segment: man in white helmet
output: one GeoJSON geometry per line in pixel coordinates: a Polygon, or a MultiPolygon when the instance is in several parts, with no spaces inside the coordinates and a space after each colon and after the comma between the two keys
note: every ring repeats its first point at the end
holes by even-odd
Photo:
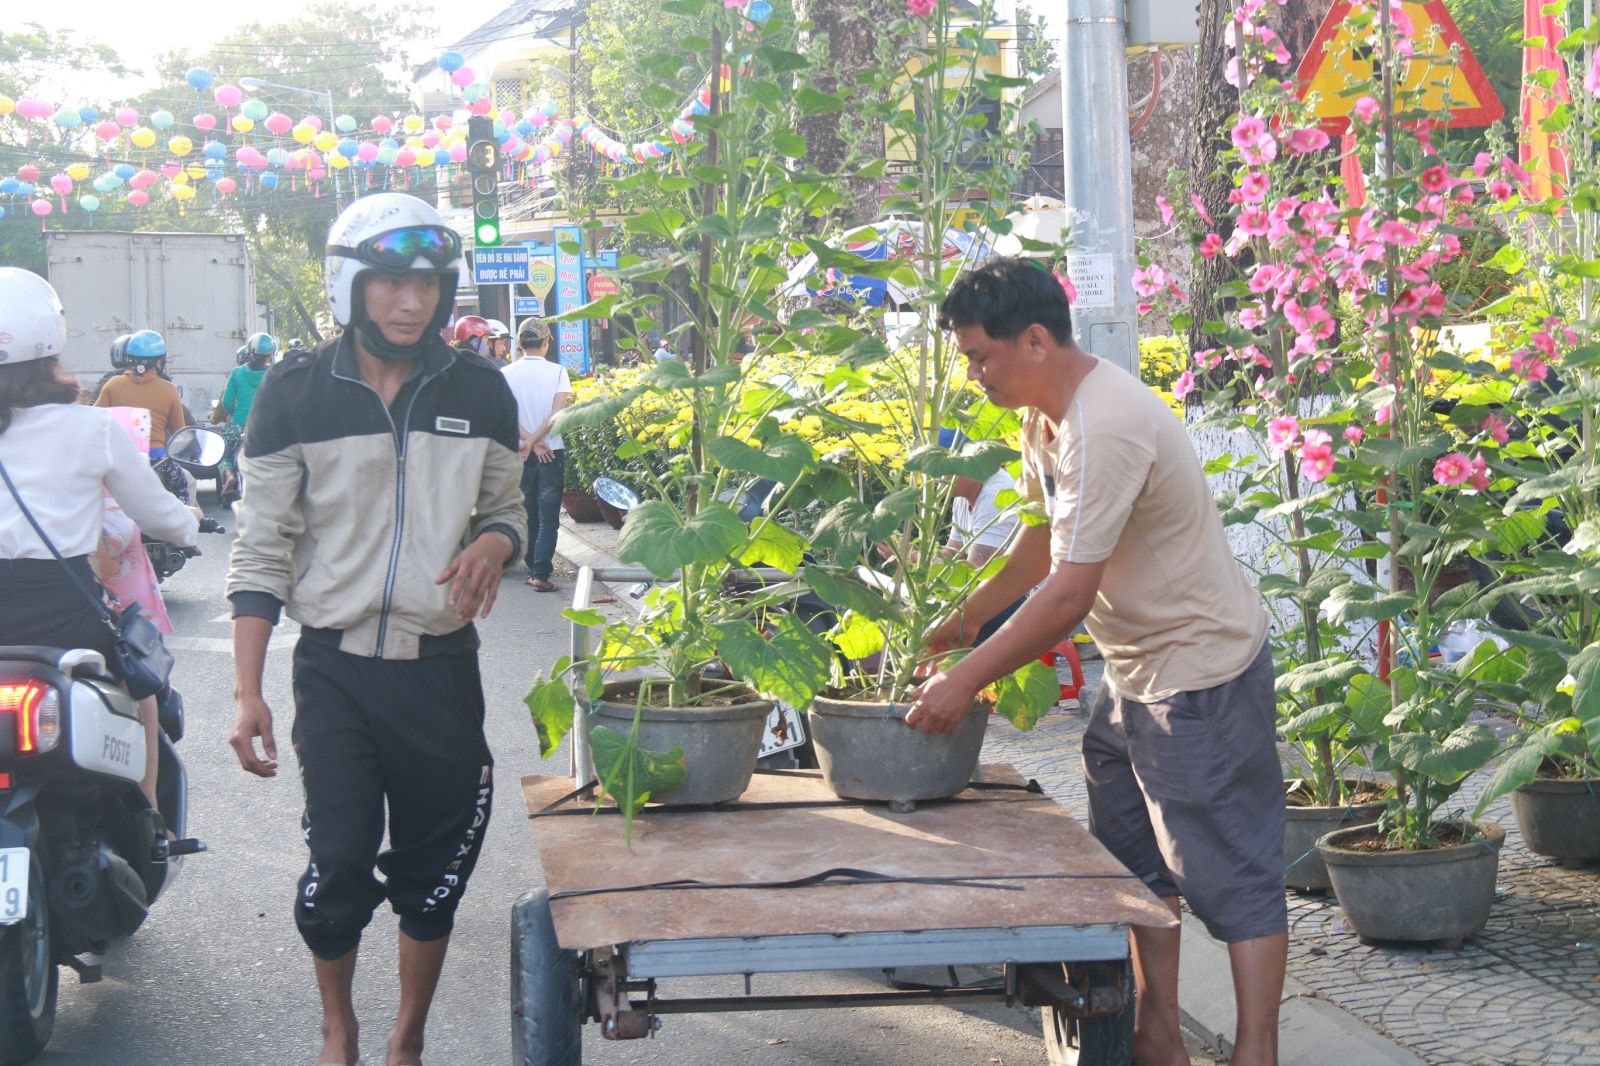
{"type": "Polygon", "coordinates": [[[385,898],[399,916],[400,1003],[386,1049],[389,1066],[420,1061],[427,1015],[462,892],[481,848],[492,796],[492,760],[482,728],[485,711],[473,618],[490,613],[504,567],[526,544],[516,401],[491,363],[453,351],[441,338],[461,264],[460,241],[431,206],[407,194],[381,193],[358,200],[339,215],[330,234],[324,274],[339,335],[316,350],[290,355],[266,377],[247,426],[242,465],[247,485],[226,591],[233,604],[237,715],[231,742],[245,771],[271,778],[278,768],[272,713],[262,696],[263,665],[271,630],[282,606],[303,626],[293,659],[294,742],[305,794],[303,825],[311,856],[295,907],[297,927],[313,954],[323,1011],[321,1063],[355,1063],[360,1050],[351,990],[361,932],[385,898]],[[379,855],[387,814],[390,849],[379,855]]]}

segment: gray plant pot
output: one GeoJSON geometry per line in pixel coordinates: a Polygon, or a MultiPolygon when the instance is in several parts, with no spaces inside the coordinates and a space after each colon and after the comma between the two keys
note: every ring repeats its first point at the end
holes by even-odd
{"type": "Polygon", "coordinates": [[[1538,780],[1514,790],[1511,795],[1511,803],[1528,849],[1538,854],[1576,862],[1600,860],[1600,779],[1538,780]]]}
{"type": "Polygon", "coordinates": [[[1358,935],[1370,940],[1459,942],[1483,929],[1493,901],[1499,854],[1506,834],[1497,825],[1472,822],[1480,838],[1455,846],[1419,851],[1353,851],[1342,845],[1369,832],[1369,827],[1356,827],[1328,833],[1317,844],[1330,874],[1333,888],[1350,924],[1358,935]]]}
{"type": "Polygon", "coordinates": [[[928,734],[908,727],[903,720],[906,708],[893,704],[846,701],[816,697],[809,714],[813,742],[825,782],[834,793],[844,798],[904,803],[945,798],[961,792],[971,780],[978,763],[988,721],[988,707],[977,704],[953,734],[928,734]]]}
{"type": "MultiPolygon", "coordinates": [[[[735,801],[747,788],[754,771],[765,723],[773,704],[753,698],[749,701],[727,706],[700,708],[669,708],[645,706],[640,712],[638,743],[642,749],[665,752],[680,746],[684,752],[686,775],[683,785],[651,797],[651,801],[671,805],[692,805],[735,801]]],[[[624,697],[627,702],[613,702],[610,698],[634,682],[616,682],[606,685],[601,699],[590,708],[590,727],[603,725],[625,736],[632,728],[636,709],[631,695],[624,697]]]]}
{"type": "MultiPolygon", "coordinates": [[[[1287,805],[1286,810],[1285,843],[1285,887],[1306,891],[1332,889],[1327,869],[1317,849],[1317,842],[1322,836],[1339,829],[1376,822],[1386,805],[1381,801],[1332,807],[1287,805]]],[[[1359,787],[1362,783],[1349,779],[1345,783],[1348,790],[1359,787]]]]}

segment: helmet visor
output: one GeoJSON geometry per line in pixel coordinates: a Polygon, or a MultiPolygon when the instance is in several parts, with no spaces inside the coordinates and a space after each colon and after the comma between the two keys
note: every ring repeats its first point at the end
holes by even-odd
{"type": "Polygon", "coordinates": [[[420,226],[392,230],[367,239],[354,248],[346,246],[329,246],[329,253],[355,259],[378,269],[398,272],[408,270],[419,256],[439,269],[445,269],[457,261],[461,252],[461,240],[454,231],[442,226],[420,226]]]}

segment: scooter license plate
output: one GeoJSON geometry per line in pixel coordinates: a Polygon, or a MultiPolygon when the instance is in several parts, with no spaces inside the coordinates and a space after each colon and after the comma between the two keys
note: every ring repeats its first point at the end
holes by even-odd
{"type": "Polygon", "coordinates": [[[764,757],[799,746],[805,742],[806,736],[803,715],[787,703],[777,702],[768,717],[758,757],[764,757]]]}
{"type": "Polygon", "coordinates": [[[0,848],[0,927],[23,921],[27,914],[29,889],[30,861],[31,856],[28,848],[0,848]]]}

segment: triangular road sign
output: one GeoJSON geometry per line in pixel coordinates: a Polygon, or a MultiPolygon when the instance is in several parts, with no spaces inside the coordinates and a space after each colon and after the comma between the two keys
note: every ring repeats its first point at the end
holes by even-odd
{"type": "MultiPolygon", "coordinates": [[[[1442,0],[1405,0],[1402,6],[1414,26],[1415,57],[1402,62],[1402,80],[1396,87],[1420,93],[1412,105],[1432,111],[1450,110],[1449,127],[1487,126],[1503,117],[1504,109],[1482,68],[1466,44],[1442,0]],[[1459,60],[1452,55],[1452,48],[1459,48],[1459,60]]],[[[1337,137],[1349,127],[1349,115],[1358,95],[1342,95],[1351,83],[1369,77],[1374,66],[1372,53],[1345,23],[1353,8],[1350,0],[1336,0],[1296,70],[1301,99],[1316,93],[1315,111],[1324,130],[1337,137]]]]}

